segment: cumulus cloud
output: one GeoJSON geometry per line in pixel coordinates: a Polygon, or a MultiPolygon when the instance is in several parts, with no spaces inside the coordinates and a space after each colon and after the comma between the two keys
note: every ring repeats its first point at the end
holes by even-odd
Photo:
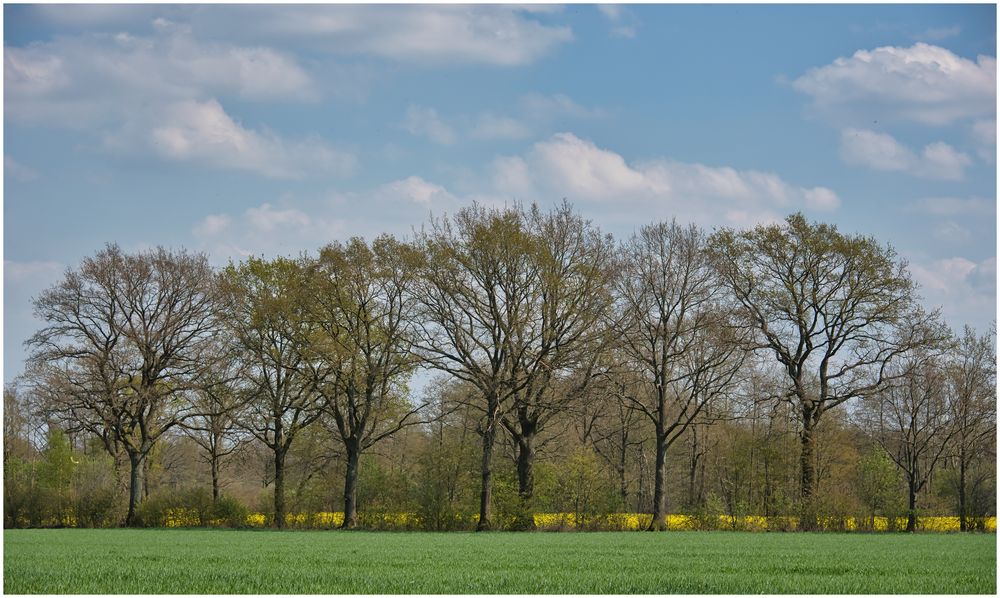
{"type": "Polygon", "coordinates": [[[339,151],[318,139],[286,140],[270,132],[250,129],[233,120],[214,99],[203,102],[195,101],[178,102],[165,108],[157,125],[149,132],[148,143],[156,154],[169,160],[190,162],[213,167],[249,171],[276,178],[298,178],[308,172],[331,171],[345,175],[355,168],[355,159],[351,154],[339,151]]]}
{"type": "Polygon", "coordinates": [[[456,198],[442,186],[429,182],[418,176],[411,176],[405,179],[391,182],[381,186],[377,189],[375,195],[389,200],[400,199],[426,207],[436,206],[440,207],[444,204],[451,204],[456,198]]]}
{"type": "MultiPolygon", "coordinates": [[[[396,61],[424,65],[459,64],[484,64],[498,66],[514,66],[532,63],[560,44],[570,41],[573,36],[570,27],[543,24],[532,15],[533,11],[524,7],[497,5],[492,6],[422,5],[394,6],[391,10],[378,6],[342,5],[338,6],[254,7],[247,11],[248,20],[241,28],[246,35],[289,38],[336,53],[373,55],[396,61]]],[[[218,11],[211,11],[217,19],[218,11]]]]}
{"type": "Polygon", "coordinates": [[[812,97],[814,107],[823,113],[883,120],[901,119],[932,125],[944,125],[960,119],[992,115],[996,105],[996,57],[979,55],[975,61],[959,56],[944,48],[924,43],[918,43],[908,48],[888,46],[869,50],[859,50],[849,58],[839,57],[831,64],[811,69],[793,82],[793,88],[812,97]]]}
{"type": "Polygon", "coordinates": [[[412,105],[408,107],[402,127],[415,136],[424,137],[438,144],[449,145],[456,143],[460,137],[481,140],[511,140],[524,139],[540,133],[560,122],[568,120],[604,117],[604,110],[582,106],[564,94],[547,95],[536,93],[529,93],[519,97],[512,115],[497,114],[491,111],[485,111],[476,116],[460,115],[446,120],[433,108],[412,105]]]}
{"type": "Polygon", "coordinates": [[[345,229],[344,222],[331,210],[326,210],[321,213],[311,214],[291,204],[291,198],[285,197],[280,200],[281,206],[267,202],[248,208],[237,214],[209,214],[192,226],[192,232],[214,261],[224,264],[227,259],[238,259],[251,255],[273,256],[278,255],[294,256],[304,251],[312,251],[333,239],[343,236],[345,229]]]}
{"type": "Polygon", "coordinates": [[[334,240],[344,240],[351,235],[372,238],[384,232],[406,237],[432,214],[452,213],[475,200],[488,204],[493,199],[485,195],[457,196],[442,186],[418,176],[410,176],[355,192],[330,192],[322,198],[303,201],[286,194],[275,201],[249,207],[240,212],[208,214],[195,222],[191,229],[200,246],[218,263],[251,255],[293,255],[312,251],[334,240]]]}
{"type": "Polygon", "coordinates": [[[984,119],[973,122],[972,129],[973,138],[978,147],[977,153],[985,161],[990,162],[994,162],[996,158],[996,151],[997,131],[995,119],[984,119]]]}
{"type": "Polygon", "coordinates": [[[850,128],[841,131],[841,156],[846,163],[881,171],[898,171],[924,178],[948,180],[960,180],[964,178],[964,171],[971,163],[969,156],[956,150],[951,146],[943,142],[935,142],[927,145],[919,155],[902,144],[889,134],[867,130],[850,128]]]}
{"type": "Polygon", "coordinates": [[[185,28],[162,20],[152,36],[139,37],[128,34],[92,34],[64,37],[23,47],[4,47],[4,74],[6,115],[16,120],[80,127],[120,119],[122,104],[138,105],[220,96],[256,101],[275,100],[308,101],[318,98],[315,82],[293,57],[272,49],[256,46],[246,47],[199,41],[185,28]]]}
{"type": "Polygon", "coordinates": [[[636,36],[636,26],[637,20],[633,13],[624,6],[619,4],[601,4],[596,6],[601,14],[612,26],[610,33],[614,37],[632,38],[636,36]]]}
{"type": "Polygon", "coordinates": [[[435,109],[413,105],[407,109],[403,127],[413,135],[425,137],[438,144],[449,145],[455,143],[457,137],[453,128],[442,120],[435,109]]]}
{"type": "Polygon", "coordinates": [[[703,222],[741,223],[771,220],[780,217],[780,213],[799,209],[832,210],[840,206],[840,200],[833,191],[824,187],[805,188],[789,184],[773,173],[682,162],[664,158],[632,163],[619,154],[570,133],[558,133],[547,139],[536,143],[523,155],[497,158],[493,164],[493,180],[498,194],[509,194],[522,199],[561,197],[619,211],[630,209],[645,209],[652,215],[669,213],[703,222]]]}
{"type": "Polygon", "coordinates": [[[996,312],[996,257],[990,257],[980,261],[958,256],[949,258],[925,261],[911,261],[910,270],[915,281],[919,283],[926,303],[931,306],[941,306],[943,314],[954,327],[968,323],[981,330],[985,330],[992,320],[996,312]]]}

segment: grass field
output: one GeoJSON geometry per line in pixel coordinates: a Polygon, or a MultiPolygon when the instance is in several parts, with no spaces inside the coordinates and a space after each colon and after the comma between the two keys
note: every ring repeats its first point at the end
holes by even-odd
{"type": "Polygon", "coordinates": [[[627,593],[996,593],[996,536],[991,534],[837,534],[712,532],[488,533],[297,532],[198,530],[4,530],[4,593],[23,593],[627,593]]]}

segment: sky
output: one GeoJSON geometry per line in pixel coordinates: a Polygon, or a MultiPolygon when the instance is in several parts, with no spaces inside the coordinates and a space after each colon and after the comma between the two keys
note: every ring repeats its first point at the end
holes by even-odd
{"type": "Polygon", "coordinates": [[[3,360],[5,384],[23,371],[24,341],[42,325],[32,315],[31,299],[110,241],[132,252],[160,245],[206,252],[216,266],[252,255],[295,255],[350,236],[409,235],[425,221],[471,204],[555,203],[564,198],[604,230],[624,239],[645,223],[674,218],[710,229],[778,221],[793,212],[889,243],[907,263],[927,307],[938,307],[956,332],[968,323],[984,332],[996,318],[996,7],[992,5],[533,5],[524,6],[8,5],[4,5],[3,360]]]}

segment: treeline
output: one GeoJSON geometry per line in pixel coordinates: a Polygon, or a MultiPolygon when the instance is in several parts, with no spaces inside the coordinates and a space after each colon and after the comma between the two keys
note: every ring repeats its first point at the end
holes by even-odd
{"type": "Polygon", "coordinates": [[[356,238],[295,258],[250,258],[215,271],[205,255],[161,248],[130,254],[111,244],[34,299],[35,315],[46,324],[31,338],[27,372],[4,392],[5,525],[162,525],[173,508],[199,513],[199,521],[243,525],[250,510],[264,512],[275,527],[286,527],[293,513],[343,511],[342,527],[371,526],[387,513],[410,513],[407,522],[429,529],[530,529],[536,513],[571,513],[578,525],[620,512],[648,513],[650,530],[666,529],[668,514],[794,516],[799,529],[818,529],[821,520],[904,516],[912,532],[920,514],[957,514],[965,531],[995,512],[995,331],[954,333],[919,305],[916,286],[892,247],[792,214],[784,223],[711,233],[669,221],[646,226],[620,243],[564,203],[552,209],[467,207],[450,218],[432,219],[408,242],[384,235],[371,242],[356,238]],[[410,390],[416,374],[426,381],[420,394],[410,390]]]}

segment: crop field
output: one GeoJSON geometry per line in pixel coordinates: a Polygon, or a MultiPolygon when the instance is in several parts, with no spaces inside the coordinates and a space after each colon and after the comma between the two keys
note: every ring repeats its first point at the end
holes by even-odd
{"type": "Polygon", "coordinates": [[[994,593],[996,588],[996,536],[992,534],[915,534],[751,533],[738,532],[457,533],[217,530],[5,530],[4,535],[4,593],[103,593],[126,594],[169,593],[826,593],[994,593]]]}

